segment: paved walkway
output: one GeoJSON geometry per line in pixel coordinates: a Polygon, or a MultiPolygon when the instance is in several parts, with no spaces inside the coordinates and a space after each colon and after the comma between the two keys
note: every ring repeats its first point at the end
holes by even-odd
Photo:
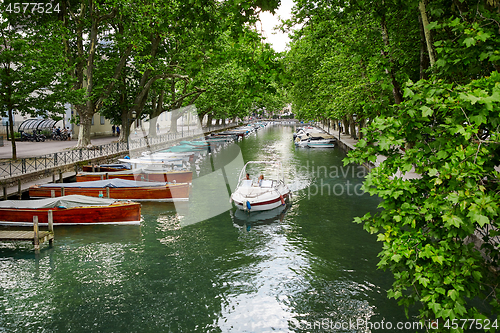
{"type": "MultiPolygon", "coordinates": [[[[327,127],[318,126],[326,132],[333,136],[334,136],[352,150],[358,149],[355,146],[358,141],[350,136],[343,133],[339,134],[338,130],[336,131],[331,128],[329,132],[327,127]]],[[[413,169],[411,171],[404,173],[398,170],[392,177],[402,178],[405,180],[421,178],[421,175],[417,173],[416,174],[413,169]]],[[[377,155],[376,162],[372,163],[375,167],[379,167],[382,162],[387,158],[381,155],[377,155]]]]}
{"type": "MultiPolygon", "coordinates": [[[[25,158],[36,157],[47,154],[63,151],[76,146],[77,142],[76,140],[68,141],[59,141],[47,140],[44,142],[24,142],[16,141],[16,148],[17,158],[25,158]]],[[[7,160],[12,158],[12,146],[10,141],[4,140],[4,146],[0,148],[0,160],[7,160]]],[[[96,146],[107,144],[117,141],[118,137],[107,136],[109,137],[95,137],[91,139],[91,143],[96,146]]]]}

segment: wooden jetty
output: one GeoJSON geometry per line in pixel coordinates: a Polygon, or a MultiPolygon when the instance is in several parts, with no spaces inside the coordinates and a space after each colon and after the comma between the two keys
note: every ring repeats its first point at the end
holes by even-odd
{"type": "Polygon", "coordinates": [[[40,248],[40,244],[44,243],[45,241],[49,241],[49,244],[53,244],[54,237],[53,224],[52,211],[48,211],[48,231],[40,231],[38,225],[38,216],[33,216],[33,231],[23,230],[0,230],[0,241],[33,241],[35,251],[38,251],[40,248]]]}

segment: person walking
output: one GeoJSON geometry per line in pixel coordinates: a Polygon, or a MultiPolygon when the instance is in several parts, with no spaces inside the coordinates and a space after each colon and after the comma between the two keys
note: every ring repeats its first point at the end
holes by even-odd
{"type": "Polygon", "coordinates": [[[112,130],[112,136],[115,136],[115,129],[116,129],[114,124],[113,123],[112,130]]]}
{"type": "Polygon", "coordinates": [[[120,136],[120,130],[119,126],[116,126],[116,132],[117,136],[120,136]]]}

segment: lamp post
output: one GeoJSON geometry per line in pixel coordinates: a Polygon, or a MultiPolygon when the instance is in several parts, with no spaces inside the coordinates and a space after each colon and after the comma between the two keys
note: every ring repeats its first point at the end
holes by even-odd
{"type": "MultiPolygon", "coordinates": [[[[137,115],[136,111],[134,110],[131,115],[132,117],[132,124],[136,125],[135,124],[135,123],[137,115]]],[[[131,133],[128,134],[131,135],[131,133]]]]}

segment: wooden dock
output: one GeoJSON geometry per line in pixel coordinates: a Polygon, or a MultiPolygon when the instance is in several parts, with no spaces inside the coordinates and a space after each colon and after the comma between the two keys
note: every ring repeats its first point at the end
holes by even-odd
{"type": "Polygon", "coordinates": [[[33,231],[23,230],[6,230],[0,231],[0,241],[32,241],[37,252],[40,248],[40,244],[44,243],[45,241],[49,241],[49,244],[53,244],[54,236],[53,226],[52,211],[49,211],[48,231],[40,231],[38,227],[38,216],[33,216],[33,231]]]}

